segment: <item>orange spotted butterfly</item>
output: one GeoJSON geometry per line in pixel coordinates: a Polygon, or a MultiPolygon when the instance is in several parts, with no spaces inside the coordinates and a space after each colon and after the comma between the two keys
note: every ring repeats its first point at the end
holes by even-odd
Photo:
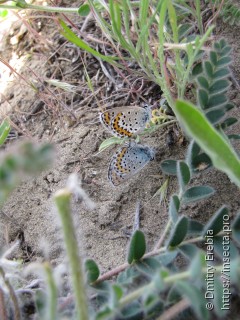
{"type": "Polygon", "coordinates": [[[143,131],[146,125],[150,121],[151,115],[151,111],[149,107],[129,106],[131,107],[117,107],[100,113],[100,120],[106,129],[111,132],[111,134],[117,137],[131,137],[134,135],[138,134],[143,131]]]}
{"type": "Polygon", "coordinates": [[[139,171],[152,160],[154,159],[154,155],[155,153],[153,149],[149,147],[138,144],[134,141],[129,141],[115,152],[110,162],[108,173],[108,177],[110,181],[114,186],[118,186],[122,182],[130,178],[134,175],[139,171]]]}

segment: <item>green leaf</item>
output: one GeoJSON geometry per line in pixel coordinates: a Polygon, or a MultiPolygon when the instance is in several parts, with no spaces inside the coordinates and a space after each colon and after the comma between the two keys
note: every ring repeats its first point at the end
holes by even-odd
{"type": "Polygon", "coordinates": [[[238,119],[231,117],[233,118],[229,118],[227,119],[219,125],[223,130],[224,130],[229,127],[237,123],[238,121],[238,119]]]}
{"type": "Polygon", "coordinates": [[[221,68],[223,69],[219,69],[216,71],[215,72],[213,76],[214,79],[225,78],[229,76],[230,74],[230,70],[227,68],[221,68]]]}
{"type": "Polygon", "coordinates": [[[111,146],[115,144],[122,144],[124,140],[117,137],[113,137],[109,138],[105,140],[100,144],[99,148],[99,152],[101,152],[111,146]]]}
{"type": "MultiPolygon", "coordinates": [[[[213,244],[214,251],[223,261],[224,264],[230,264],[231,260],[239,257],[239,252],[237,248],[231,240],[230,233],[227,233],[227,232],[222,236],[216,236],[213,238],[212,246],[213,244]]],[[[207,238],[205,239],[210,239],[211,242],[211,238],[207,238]]],[[[211,259],[211,255],[210,254],[210,259],[211,259]]],[[[211,243],[209,243],[210,245],[211,247],[211,243]]],[[[215,261],[214,260],[210,260],[213,261],[215,261]]]]}
{"type": "Polygon", "coordinates": [[[178,217],[178,213],[180,206],[180,201],[177,195],[172,195],[174,196],[171,196],[169,207],[169,216],[172,220],[174,224],[177,221],[178,217]]]}
{"type": "Polygon", "coordinates": [[[178,100],[174,111],[180,122],[187,133],[189,135],[195,140],[204,151],[208,154],[212,161],[214,166],[218,169],[226,173],[233,182],[238,186],[240,186],[240,161],[237,155],[232,147],[220,133],[210,124],[202,113],[195,107],[191,104],[183,101],[178,100]]]}
{"type": "Polygon", "coordinates": [[[205,153],[201,153],[193,159],[192,166],[192,170],[194,173],[198,173],[203,171],[204,170],[205,170],[211,166],[212,166],[212,164],[211,160],[207,154],[205,153]]]}
{"type": "Polygon", "coordinates": [[[221,52],[222,48],[224,48],[227,44],[226,40],[223,38],[221,39],[220,40],[220,41],[214,43],[214,49],[219,52],[221,52]]]}
{"type": "Polygon", "coordinates": [[[147,274],[145,275],[152,276],[159,268],[160,270],[161,265],[159,261],[155,258],[146,258],[142,260],[137,262],[136,264],[136,268],[141,272],[147,274]]]}
{"type": "Polygon", "coordinates": [[[151,291],[144,294],[142,298],[143,302],[143,309],[145,318],[148,319],[150,318],[153,319],[157,318],[158,315],[162,313],[164,307],[164,303],[163,302],[156,294],[156,293],[151,291]]]}
{"type": "Polygon", "coordinates": [[[80,48],[99,58],[110,63],[110,64],[114,64],[116,59],[117,60],[119,59],[116,57],[105,56],[99,53],[99,52],[92,48],[85,42],[81,39],[77,37],[73,31],[69,28],[67,26],[62,20],[60,20],[60,24],[63,29],[63,30],[61,33],[65,38],[80,48]]]}
{"type": "Polygon", "coordinates": [[[199,155],[199,154],[201,150],[199,146],[198,146],[194,140],[192,140],[189,145],[187,152],[186,160],[189,167],[192,173],[198,171],[198,166],[202,164],[203,160],[198,158],[202,155],[199,155]]]}
{"type": "Polygon", "coordinates": [[[213,51],[211,51],[210,54],[210,59],[211,63],[215,66],[217,65],[218,58],[217,57],[217,53],[213,51]]]}
{"type": "Polygon", "coordinates": [[[178,221],[174,227],[169,238],[167,246],[169,248],[173,248],[179,245],[184,239],[187,233],[188,227],[188,221],[187,217],[183,216],[181,216],[178,221]]]}
{"type": "Polygon", "coordinates": [[[168,294],[167,296],[167,300],[170,304],[174,304],[180,300],[181,298],[181,294],[177,289],[175,285],[173,285],[170,289],[168,294]]]}
{"type": "Polygon", "coordinates": [[[206,186],[195,186],[197,187],[192,187],[187,190],[186,191],[183,195],[182,198],[183,203],[186,204],[192,202],[199,201],[203,199],[205,199],[209,197],[215,193],[215,191],[212,187],[206,186]]]}
{"type": "Polygon", "coordinates": [[[225,110],[219,109],[218,110],[214,109],[215,110],[210,110],[210,111],[206,113],[206,118],[213,124],[214,124],[218,123],[220,119],[222,119],[225,115],[225,110]]]}
{"type": "Polygon", "coordinates": [[[187,35],[191,32],[192,28],[192,24],[188,23],[184,23],[186,24],[179,25],[178,28],[178,32],[180,41],[187,35]]]}
{"type": "Polygon", "coordinates": [[[112,309],[116,308],[120,299],[122,298],[123,294],[123,290],[121,286],[116,284],[114,284],[111,286],[110,299],[110,303],[111,309],[112,309]]]}
{"type": "Polygon", "coordinates": [[[216,107],[222,105],[228,101],[228,97],[227,99],[226,95],[222,94],[214,94],[216,95],[211,95],[208,102],[208,106],[205,108],[209,108],[216,107]]]}
{"type": "Polygon", "coordinates": [[[131,267],[127,269],[119,274],[117,278],[117,282],[121,284],[131,284],[134,280],[135,278],[139,276],[139,272],[137,271],[135,267],[131,267]]]}
{"type": "Polygon", "coordinates": [[[78,14],[81,16],[87,16],[90,12],[90,8],[89,4],[84,4],[80,6],[78,10],[78,14]]]}
{"type": "Polygon", "coordinates": [[[194,140],[192,140],[189,145],[188,147],[187,158],[187,162],[190,167],[192,162],[192,161],[194,158],[195,157],[199,154],[201,150],[200,148],[194,140]]]}
{"type": "Polygon", "coordinates": [[[230,84],[230,82],[229,81],[224,79],[220,79],[220,80],[215,81],[211,86],[209,89],[210,94],[214,94],[218,93],[218,94],[223,92],[227,90],[229,88],[230,84]]]}
{"type": "Polygon", "coordinates": [[[143,232],[139,230],[136,230],[133,235],[131,239],[131,240],[128,253],[128,263],[130,264],[135,261],[139,261],[143,256],[145,253],[146,249],[146,245],[145,236],[143,232]]]}
{"type": "Polygon", "coordinates": [[[232,50],[231,46],[227,46],[219,53],[221,57],[222,56],[229,55],[232,50]]]}
{"type": "Polygon", "coordinates": [[[198,101],[202,109],[206,109],[208,105],[209,97],[207,91],[203,89],[199,89],[198,92],[198,101]]]}
{"type": "Polygon", "coordinates": [[[217,235],[219,232],[223,230],[223,226],[224,216],[229,217],[228,214],[228,209],[226,206],[222,206],[218,211],[216,211],[212,217],[206,225],[203,231],[202,235],[203,237],[206,236],[210,235],[211,236],[217,235]]]}
{"type": "Polygon", "coordinates": [[[240,267],[239,269],[240,264],[240,260],[239,255],[237,258],[233,259],[231,259],[231,268],[230,270],[231,284],[234,284],[238,286],[238,290],[240,287],[240,267]]]}
{"type": "Polygon", "coordinates": [[[5,119],[6,120],[3,120],[0,126],[0,146],[3,145],[3,144],[6,140],[11,129],[9,122],[5,119]]]}
{"type": "Polygon", "coordinates": [[[176,175],[177,173],[177,161],[175,160],[168,159],[170,160],[165,160],[161,162],[161,168],[163,172],[169,175],[176,175]]]}
{"type": "Polygon", "coordinates": [[[203,319],[208,320],[209,318],[209,313],[207,309],[206,308],[206,301],[202,292],[196,287],[195,287],[187,282],[182,281],[178,281],[176,284],[176,288],[182,296],[184,296],[188,298],[191,303],[192,307],[199,319],[203,319]]]}
{"type": "Polygon", "coordinates": [[[177,164],[177,173],[178,181],[180,188],[181,192],[184,192],[186,186],[189,182],[191,177],[189,168],[187,164],[183,161],[178,161],[177,164]]]}
{"type": "Polygon", "coordinates": [[[239,140],[240,138],[240,134],[231,134],[227,136],[229,138],[227,139],[239,140]]]}
{"type": "Polygon", "coordinates": [[[201,279],[203,275],[202,272],[203,268],[206,266],[205,253],[204,251],[200,250],[198,250],[196,255],[194,256],[190,265],[189,269],[191,276],[190,276],[193,281],[198,281],[198,283],[201,282],[201,279]]]}
{"type": "Polygon", "coordinates": [[[226,103],[228,104],[224,105],[224,107],[223,107],[225,111],[228,111],[236,107],[235,106],[233,103],[226,103]]]}
{"type": "Polygon", "coordinates": [[[200,75],[197,79],[198,83],[203,89],[208,90],[209,90],[209,85],[208,81],[205,77],[201,75],[201,77],[200,75]]]}
{"type": "Polygon", "coordinates": [[[182,254],[191,261],[192,261],[193,257],[194,258],[198,251],[199,250],[195,245],[191,244],[183,244],[178,247],[178,248],[181,253],[182,254]]]}
{"type": "Polygon", "coordinates": [[[240,244],[240,214],[239,212],[232,223],[232,227],[231,225],[232,230],[232,234],[235,241],[237,241],[238,244],[240,244]]]}
{"type": "Polygon", "coordinates": [[[9,10],[3,9],[1,9],[0,12],[0,18],[4,19],[5,18],[8,16],[9,12],[9,10]]]}
{"type": "Polygon", "coordinates": [[[197,63],[194,67],[192,71],[192,76],[195,77],[201,74],[203,70],[202,67],[202,63],[197,63]]]}
{"type": "Polygon", "coordinates": [[[98,278],[100,274],[99,268],[98,267],[95,261],[91,259],[87,259],[85,262],[85,269],[87,276],[87,280],[89,284],[94,283],[98,278]]]}
{"type": "Polygon", "coordinates": [[[227,65],[229,65],[230,64],[232,60],[231,57],[227,57],[229,56],[225,57],[224,57],[218,60],[216,65],[217,67],[221,67],[227,65]]]}
{"type": "Polygon", "coordinates": [[[96,320],[103,320],[110,319],[110,315],[111,316],[113,312],[112,311],[109,307],[110,306],[104,306],[98,313],[97,311],[96,318],[95,316],[96,320]]]}
{"type": "Polygon", "coordinates": [[[103,282],[101,282],[94,285],[94,289],[99,293],[103,295],[109,295],[109,294],[111,290],[111,286],[109,282],[105,281],[103,282]]]}
{"type": "MultiPolygon", "coordinates": [[[[121,315],[119,318],[119,319],[123,319],[129,320],[134,319],[140,319],[141,313],[142,313],[142,309],[141,305],[138,301],[134,301],[122,310],[121,315]]],[[[114,318],[117,319],[118,319],[118,318],[114,318]]]]}
{"type": "Polygon", "coordinates": [[[169,270],[168,270],[164,268],[159,268],[157,272],[154,273],[152,281],[155,289],[159,292],[163,291],[165,287],[165,283],[164,283],[163,279],[169,276],[169,270]]]}
{"type": "MultiPolygon", "coordinates": [[[[223,318],[226,314],[229,311],[227,310],[222,309],[223,305],[223,303],[224,291],[225,293],[227,289],[229,293],[230,293],[229,298],[231,297],[230,278],[229,280],[228,287],[226,286],[226,282],[224,282],[223,277],[221,277],[221,281],[218,277],[215,277],[214,280],[214,310],[216,314],[219,318],[223,318]]],[[[229,275],[230,277],[230,274],[229,275]]]]}
{"type": "Polygon", "coordinates": [[[169,251],[168,253],[168,251],[155,257],[161,264],[161,265],[166,266],[173,262],[173,261],[176,257],[178,252],[177,251],[177,250],[173,251],[169,251]]]}
{"type": "Polygon", "coordinates": [[[203,224],[195,220],[191,219],[189,219],[188,231],[188,235],[198,235],[202,234],[203,228],[203,224]]]}
{"type": "Polygon", "coordinates": [[[206,73],[209,78],[213,78],[213,69],[212,65],[209,61],[205,61],[204,64],[204,69],[206,73]]]}

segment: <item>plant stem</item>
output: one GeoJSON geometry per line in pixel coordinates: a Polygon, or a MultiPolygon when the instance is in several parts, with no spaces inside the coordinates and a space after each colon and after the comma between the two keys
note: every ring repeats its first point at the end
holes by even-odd
{"type": "Polygon", "coordinates": [[[62,222],[62,226],[63,230],[65,243],[70,265],[71,271],[72,280],[76,303],[77,315],[77,320],[89,320],[88,307],[85,286],[85,280],[81,261],[80,257],[78,253],[78,248],[76,236],[74,230],[73,221],[71,215],[71,208],[70,206],[71,194],[68,189],[62,189],[57,192],[54,197],[57,208],[62,222]]]}
{"type": "MultiPolygon", "coordinates": [[[[122,308],[133,301],[137,299],[141,296],[146,292],[150,290],[154,290],[155,286],[155,284],[154,279],[153,281],[146,285],[130,293],[123,298],[119,300],[119,307],[122,308]]],[[[176,281],[185,279],[191,277],[191,272],[189,271],[185,271],[177,274],[171,275],[163,279],[162,279],[164,284],[167,285],[175,283],[176,281]]],[[[214,267],[214,273],[216,274],[220,274],[222,270],[222,265],[219,265],[214,267]]],[[[208,271],[208,268],[202,268],[201,272],[205,275],[208,271]]]]}
{"type": "MultiPolygon", "coordinates": [[[[173,42],[178,44],[179,42],[178,33],[178,29],[176,12],[172,3],[169,0],[168,5],[168,13],[169,19],[171,26],[173,37],[173,42]]],[[[182,74],[184,70],[183,71],[182,63],[180,57],[180,53],[178,49],[175,49],[174,51],[175,57],[176,67],[175,65],[176,77],[176,83],[178,90],[178,96],[179,94],[179,83],[181,79],[181,74],[182,74]]]]}
{"type": "Polygon", "coordinates": [[[5,273],[2,267],[0,267],[0,273],[7,288],[8,288],[9,294],[12,300],[14,308],[14,319],[17,320],[21,320],[21,313],[17,297],[13,288],[5,274],[5,273]]]}
{"type": "Polygon", "coordinates": [[[33,5],[25,3],[27,4],[23,7],[11,5],[0,5],[0,9],[17,10],[21,10],[30,9],[34,10],[47,12],[62,13],[78,13],[79,8],[67,8],[59,7],[45,6],[33,5]]]}
{"type": "Polygon", "coordinates": [[[7,320],[7,314],[6,305],[4,297],[4,292],[2,288],[0,286],[0,319],[5,320],[7,320]]]}
{"type": "Polygon", "coordinates": [[[189,307],[190,303],[188,299],[185,298],[179,301],[179,302],[175,304],[163,313],[157,320],[168,320],[176,318],[178,315],[188,307],[189,307]]]}
{"type": "MultiPolygon", "coordinates": [[[[183,76],[181,84],[180,93],[179,98],[183,99],[184,97],[187,82],[189,78],[190,73],[192,69],[192,66],[195,60],[197,55],[202,48],[204,44],[213,30],[215,26],[211,26],[206,32],[201,39],[200,38],[196,44],[196,46],[194,52],[189,58],[189,60],[187,68],[183,76]]],[[[175,109],[175,105],[174,107],[173,111],[175,109]]]]}
{"type": "Polygon", "coordinates": [[[201,7],[200,0],[196,0],[196,13],[198,22],[198,26],[201,36],[203,33],[203,27],[202,20],[201,11],[201,7]]]}
{"type": "Polygon", "coordinates": [[[166,99],[170,107],[174,110],[174,105],[170,90],[168,87],[167,77],[165,67],[164,43],[164,38],[165,18],[167,11],[167,9],[168,1],[164,0],[161,7],[160,15],[159,19],[158,38],[159,43],[158,54],[158,59],[159,57],[161,71],[162,79],[159,84],[159,85],[163,87],[161,88],[163,91],[166,99]]]}
{"type": "MultiPolygon", "coordinates": [[[[130,266],[128,263],[125,263],[100,276],[95,283],[97,283],[96,284],[101,282],[107,280],[123,271],[130,266]]],[[[142,259],[146,259],[145,258],[154,256],[167,251],[169,249],[166,247],[162,247],[156,250],[157,249],[155,249],[145,254],[142,259]]],[[[181,244],[181,245],[199,242],[205,241],[205,238],[201,236],[198,237],[183,241],[181,244]]],[[[224,232],[222,231],[218,233],[218,236],[220,236],[224,234],[224,232]]]]}
{"type": "Polygon", "coordinates": [[[54,280],[52,270],[50,265],[47,261],[45,264],[44,262],[44,268],[47,280],[48,287],[49,293],[49,297],[48,306],[49,306],[46,311],[46,319],[48,320],[52,320],[56,319],[56,315],[57,297],[57,289],[56,284],[54,280]]]}

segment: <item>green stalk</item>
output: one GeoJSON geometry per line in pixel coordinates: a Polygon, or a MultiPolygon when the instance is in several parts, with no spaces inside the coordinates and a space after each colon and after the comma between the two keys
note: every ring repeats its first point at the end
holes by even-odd
{"type": "Polygon", "coordinates": [[[44,269],[46,276],[46,281],[48,285],[49,295],[48,307],[46,311],[46,319],[48,320],[52,320],[56,319],[56,315],[57,297],[57,289],[56,284],[54,280],[52,271],[51,267],[49,263],[44,263],[44,269]]]}
{"type": "Polygon", "coordinates": [[[200,0],[196,0],[196,13],[198,24],[199,30],[201,35],[203,35],[203,27],[202,20],[201,11],[200,0]]]}
{"type": "Polygon", "coordinates": [[[78,248],[77,241],[74,229],[73,222],[71,215],[71,208],[70,206],[71,194],[68,189],[62,189],[57,192],[54,197],[57,208],[62,222],[62,226],[63,230],[65,243],[70,265],[72,282],[74,291],[76,304],[77,314],[77,320],[89,320],[88,310],[87,295],[86,297],[85,282],[81,259],[78,253],[78,248]]]}
{"type": "MultiPolygon", "coordinates": [[[[152,282],[130,293],[121,299],[120,298],[119,304],[119,308],[122,308],[130,303],[135,300],[141,297],[145,292],[149,292],[151,290],[153,291],[155,288],[155,283],[153,280],[152,282]]],[[[174,284],[177,281],[186,279],[191,277],[191,272],[189,271],[185,271],[180,273],[172,275],[171,275],[163,279],[163,283],[166,285],[174,284]]],[[[214,273],[217,274],[221,274],[222,269],[222,265],[218,265],[220,266],[214,266],[214,273]]],[[[202,268],[202,272],[203,274],[207,274],[208,270],[207,268],[202,268]]]]}
{"type": "Polygon", "coordinates": [[[6,275],[4,270],[0,265],[0,274],[3,279],[4,284],[5,284],[9,292],[10,297],[12,301],[14,309],[13,308],[14,314],[14,319],[16,320],[20,320],[22,319],[21,315],[21,311],[17,297],[17,296],[14,289],[11,284],[6,275]]]}
{"type": "Polygon", "coordinates": [[[4,119],[0,125],[0,146],[4,145],[3,144],[6,140],[11,129],[10,125],[7,119],[4,119]]]}
{"type": "Polygon", "coordinates": [[[169,90],[167,81],[165,78],[165,72],[164,67],[165,63],[164,46],[164,38],[165,40],[164,34],[164,30],[165,18],[167,10],[168,0],[164,0],[161,7],[159,21],[159,28],[158,33],[159,43],[158,56],[160,61],[160,65],[162,78],[163,81],[161,81],[162,87],[161,89],[163,90],[166,99],[168,103],[171,108],[174,107],[173,100],[171,96],[170,90],[169,90]]]}
{"type": "MultiPolygon", "coordinates": [[[[168,6],[168,10],[169,20],[170,22],[173,35],[173,42],[178,44],[179,42],[178,32],[177,19],[176,12],[173,5],[172,5],[171,1],[169,1],[168,6]]],[[[177,82],[178,94],[178,96],[180,91],[179,84],[181,82],[181,78],[184,71],[183,68],[182,63],[180,58],[180,54],[178,49],[176,49],[174,50],[175,54],[176,68],[175,66],[177,82]]]]}
{"type": "Polygon", "coordinates": [[[27,3],[25,4],[20,6],[14,5],[0,5],[0,9],[20,10],[29,9],[46,12],[63,13],[78,13],[79,8],[66,8],[58,7],[46,6],[32,5],[27,3]]]}
{"type": "Polygon", "coordinates": [[[181,84],[180,91],[179,99],[183,99],[186,87],[187,82],[189,78],[190,73],[192,69],[192,66],[194,62],[197,55],[208,38],[212,32],[215,27],[213,26],[211,26],[206,32],[201,39],[197,39],[199,40],[195,42],[196,44],[196,48],[195,46],[194,53],[190,56],[188,56],[189,62],[188,60],[188,65],[183,77],[181,84]]]}

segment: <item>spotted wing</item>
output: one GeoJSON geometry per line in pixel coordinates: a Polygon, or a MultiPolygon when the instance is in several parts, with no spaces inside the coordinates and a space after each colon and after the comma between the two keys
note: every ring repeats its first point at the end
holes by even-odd
{"type": "Polygon", "coordinates": [[[128,146],[121,147],[112,158],[110,164],[108,173],[108,177],[112,184],[116,186],[130,178],[143,168],[146,164],[154,158],[154,153],[152,149],[146,146],[138,145],[132,141],[128,146]]]}
{"type": "Polygon", "coordinates": [[[129,107],[120,107],[108,110],[100,114],[100,120],[105,127],[115,136],[120,137],[131,137],[135,134],[137,134],[144,130],[146,124],[150,119],[150,109],[136,106],[129,107]]]}

